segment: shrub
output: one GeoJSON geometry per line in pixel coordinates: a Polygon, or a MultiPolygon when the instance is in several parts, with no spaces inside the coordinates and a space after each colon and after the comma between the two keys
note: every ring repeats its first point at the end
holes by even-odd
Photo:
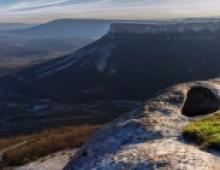
{"type": "Polygon", "coordinates": [[[183,133],[184,137],[185,137],[189,140],[197,143],[201,145],[202,148],[208,148],[213,147],[220,150],[220,112],[219,112],[212,114],[207,117],[203,119],[198,120],[189,124],[184,128],[183,133]]]}

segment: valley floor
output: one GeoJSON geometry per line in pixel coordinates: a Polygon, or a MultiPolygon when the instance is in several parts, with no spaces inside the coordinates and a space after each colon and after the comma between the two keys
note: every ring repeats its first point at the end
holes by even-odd
{"type": "Polygon", "coordinates": [[[4,122],[0,125],[1,129],[2,137],[0,137],[0,148],[3,167],[23,165],[55,152],[66,149],[72,149],[80,147],[83,144],[92,136],[94,132],[104,124],[124,114],[141,106],[141,102],[127,101],[115,101],[109,102],[101,101],[84,104],[65,104],[65,105],[50,103],[45,107],[40,107],[40,105],[32,104],[26,105],[10,103],[1,103],[1,121],[4,122]],[[9,134],[6,136],[3,134],[9,134]],[[21,124],[21,119],[23,120],[21,124]]]}

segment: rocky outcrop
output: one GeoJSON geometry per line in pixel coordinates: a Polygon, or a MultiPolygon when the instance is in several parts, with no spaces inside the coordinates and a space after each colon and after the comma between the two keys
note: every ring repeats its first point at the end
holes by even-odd
{"type": "Polygon", "coordinates": [[[74,154],[77,151],[75,150],[65,150],[67,151],[63,151],[56,153],[52,154],[46,157],[40,159],[36,161],[19,167],[11,168],[13,170],[61,170],[74,154]]]}
{"type": "MultiPolygon", "coordinates": [[[[200,149],[199,147],[188,143],[182,139],[182,133],[183,127],[191,121],[195,119],[195,117],[189,117],[182,114],[182,109],[187,102],[187,98],[191,90],[195,88],[200,88],[199,92],[205,99],[204,90],[208,94],[214,95],[216,100],[220,100],[220,81],[216,80],[209,81],[204,81],[177,85],[168,89],[162,94],[146,102],[142,108],[138,108],[129,114],[124,115],[106,126],[101,130],[84,146],[77,152],[70,162],[66,165],[65,170],[120,170],[124,169],[139,170],[157,169],[188,170],[220,170],[220,157],[215,154],[209,153],[200,149]]],[[[208,99],[211,96],[207,95],[208,99]]]]}

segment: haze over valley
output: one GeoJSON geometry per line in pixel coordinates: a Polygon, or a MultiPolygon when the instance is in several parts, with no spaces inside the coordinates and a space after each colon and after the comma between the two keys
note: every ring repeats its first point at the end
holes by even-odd
{"type": "Polygon", "coordinates": [[[113,21],[108,21],[84,20],[64,19],[57,20],[47,23],[38,25],[24,24],[0,24],[0,48],[1,52],[0,57],[0,61],[1,76],[12,71],[32,65],[40,62],[49,60],[54,58],[59,57],[74,51],[96,40],[105,34],[108,30],[110,25],[113,21]]]}

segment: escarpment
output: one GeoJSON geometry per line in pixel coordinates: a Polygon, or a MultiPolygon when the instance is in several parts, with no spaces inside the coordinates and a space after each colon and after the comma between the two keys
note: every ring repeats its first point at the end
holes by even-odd
{"type": "Polygon", "coordinates": [[[5,77],[0,78],[0,98],[4,100],[8,98],[16,100],[21,98],[23,100],[47,98],[57,101],[89,102],[97,100],[107,100],[111,99],[116,100],[142,100],[149,99],[158,91],[178,83],[210,79],[219,75],[220,69],[219,65],[220,63],[220,50],[219,46],[220,42],[220,22],[199,23],[195,22],[193,23],[172,23],[150,24],[131,24],[121,23],[112,24],[111,28],[108,33],[98,40],[88,45],[77,51],[47,62],[38,64],[27,68],[16,74],[9,75],[5,77]]]}
{"type": "Polygon", "coordinates": [[[212,153],[200,149],[198,146],[190,144],[183,139],[182,134],[183,128],[190,122],[197,118],[195,116],[202,116],[210,113],[219,108],[220,86],[220,82],[217,80],[211,80],[177,85],[170,88],[160,95],[146,102],[142,108],[136,108],[131,112],[123,116],[107,125],[94,136],[86,145],[81,148],[67,165],[66,164],[65,170],[85,170],[89,169],[110,170],[133,169],[139,170],[158,169],[170,169],[175,170],[179,169],[190,170],[194,169],[201,170],[216,170],[220,169],[220,157],[212,153]]]}

